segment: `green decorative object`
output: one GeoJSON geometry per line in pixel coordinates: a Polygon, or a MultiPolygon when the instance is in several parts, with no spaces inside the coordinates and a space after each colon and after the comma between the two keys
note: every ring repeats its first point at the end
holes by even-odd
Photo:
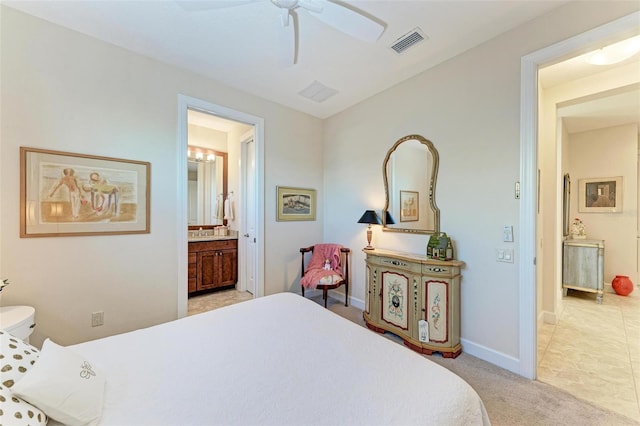
{"type": "Polygon", "coordinates": [[[450,239],[447,235],[446,233],[442,232],[440,235],[439,239],[438,250],[438,259],[443,260],[447,259],[446,258],[446,249],[450,241],[450,239]]]}
{"type": "Polygon", "coordinates": [[[437,248],[439,245],[439,238],[438,234],[432,234],[429,239],[427,246],[426,254],[427,258],[433,258],[434,256],[434,248],[437,248]]]}

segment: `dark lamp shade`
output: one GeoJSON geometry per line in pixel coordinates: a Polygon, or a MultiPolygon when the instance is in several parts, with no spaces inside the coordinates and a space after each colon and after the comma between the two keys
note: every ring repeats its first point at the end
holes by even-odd
{"type": "Polygon", "coordinates": [[[385,223],[386,225],[395,224],[395,222],[393,218],[389,212],[388,210],[386,211],[385,212],[385,223]]]}
{"type": "Polygon", "coordinates": [[[358,221],[358,223],[373,224],[382,224],[382,223],[379,217],[374,210],[366,210],[362,216],[358,221]]]}

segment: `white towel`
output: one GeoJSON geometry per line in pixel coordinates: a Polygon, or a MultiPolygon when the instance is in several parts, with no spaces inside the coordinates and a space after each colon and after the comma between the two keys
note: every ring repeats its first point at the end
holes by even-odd
{"type": "Polygon", "coordinates": [[[216,199],[215,215],[215,219],[221,221],[222,221],[223,217],[223,198],[222,194],[219,194],[216,199]]]}
{"type": "Polygon", "coordinates": [[[232,197],[227,197],[227,198],[224,203],[224,219],[231,220],[235,220],[234,204],[232,199],[230,198],[232,197]]]}

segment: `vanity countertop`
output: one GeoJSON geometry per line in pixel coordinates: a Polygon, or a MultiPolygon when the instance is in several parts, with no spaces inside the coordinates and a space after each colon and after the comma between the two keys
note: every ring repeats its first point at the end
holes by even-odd
{"type": "Polygon", "coordinates": [[[229,240],[236,240],[238,239],[237,235],[217,236],[209,235],[207,236],[200,236],[188,237],[188,242],[204,242],[208,241],[229,240]]]}

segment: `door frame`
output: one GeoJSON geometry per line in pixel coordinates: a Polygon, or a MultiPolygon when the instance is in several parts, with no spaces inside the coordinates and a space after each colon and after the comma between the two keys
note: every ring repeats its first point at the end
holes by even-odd
{"type": "MultiPolygon", "coordinates": [[[[254,286],[251,292],[255,298],[257,294],[255,277],[257,269],[255,251],[253,257],[249,257],[248,252],[248,245],[251,244],[246,237],[248,218],[250,214],[254,214],[254,224],[258,221],[257,209],[254,196],[254,207],[252,212],[248,210],[247,181],[246,177],[249,166],[246,160],[248,143],[253,143],[253,158],[255,163],[255,143],[254,130],[240,137],[240,188],[242,204],[241,226],[239,238],[241,238],[238,245],[242,258],[245,260],[240,268],[239,275],[239,291],[249,291],[247,284],[248,280],[247,278],[248,274],[247,269],[249,264],[253,271],[254,281],[254,286]]],[[[255,167],[253,172],[255,176],[255,167]]]]}
{"type": "MultiPolygon", "coordinates": [[[[264,296],[264,150],[264,119],[259,117],[189,96],[178,94],[178,120],[176,144],[177,174],[178,185],[177,196],[177,209],[176,218],[178,275],[177,280],[177,319],[186,316],[188,295],[187,282],[188,253],[187,218],[187,130],[188,126],[187,109],[193,109],[231,120],[253,125],[254,131],[256,166],[255,164],[256,214],[256,236],[258,240],[256,247],[257,266],[255,278],[256,286],[255,298],[264,296]]],[[[240,263],[244,259],[239,259],[240,263]]]]}
{"type": "Polygon", "coordinates": [[[535,379],[537,374],[537,328],[536,243],[539,230],[536,226],[537,203],[538,97],[538,68],[599,47],[602,41],[633,35],[637,30],[640,12],[635,12],[626,16],[522,57],[521,61],[520,156],[520,182],[521,200],[519,220],[521,233],[519,271],[520,281],[519,304],[519,374],[530,379],[535,379]]]}

